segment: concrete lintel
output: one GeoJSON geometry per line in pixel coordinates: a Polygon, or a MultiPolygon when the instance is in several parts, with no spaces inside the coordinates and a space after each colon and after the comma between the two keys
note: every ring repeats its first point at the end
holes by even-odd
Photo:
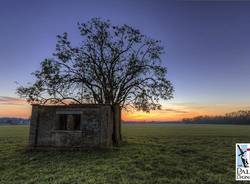
{"type": "Polygon", "coordinates": [[[82,111],[72,111],[69,110],[65,111],[56,111],[56,114],[82,114],[82,111]]]}

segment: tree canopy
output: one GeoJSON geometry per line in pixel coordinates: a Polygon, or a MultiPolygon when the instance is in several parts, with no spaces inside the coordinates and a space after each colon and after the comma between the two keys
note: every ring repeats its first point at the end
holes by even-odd
{"type": "Polygon", "coordinates": [[[58,40],[56,46],[56,50],[52,58],[48,58],[41,62],[41,68],[32,74],[35,78],[34,83],[18,87],[17,92],[22,98],[26,98],[29,103],[65,103],[66,100],[71,103],[77,103],[118,104],[124,108],[131,107],[148,112],[153,109],[159,109],[161,106],[159,102],[160,99],[167,100],[173,98],[173,86],[166,76],[167,72],[167,68],[161,64],[161,57],[164,52],[164,49],[159,40],[152,39],[142,34],[139,30],[127,25],[116,26],[111,24],[109,20],[103,20],[99,18],[94,18],[86,23],[78,23],[78,26],[82,40],[78,46],[73,46],[69,40],[67,32],[57,36],[58,40]]]}

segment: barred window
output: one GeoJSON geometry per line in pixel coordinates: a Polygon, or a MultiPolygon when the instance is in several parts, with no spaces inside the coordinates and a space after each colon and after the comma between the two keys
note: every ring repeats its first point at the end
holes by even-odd
{"type": "Polygon", "coordinates": [[[67,113],[67,114],[60,113],[56,115],[58,116],[57,118],[56,129],[59,130],[80,130],[81,118],[81,114],[71,114],[67,113]]]}

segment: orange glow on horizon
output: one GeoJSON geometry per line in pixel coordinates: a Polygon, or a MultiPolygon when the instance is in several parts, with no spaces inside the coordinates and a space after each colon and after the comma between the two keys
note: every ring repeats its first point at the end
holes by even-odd
{"type": "MultiPolygon", "coordinates": [[[[163,110],[159,110],[155,111],[151,111],[150,113],[141,112],[139,111],[131,112],[127,112],[123,111],[122,114],[122,120],[127,121],[177,121],[182,119],[183,118],[188,118],[199,115],[199,113],[195,112],[184,113],[168,112],[167,112],[163,110]]],[[[21,103],[19,101],[16,105],[14,104],[3,104],[5,105],[0,104],[0,117],[14,117],[29,118],[31,115],[31,106],[25,102],[21,103]]]]}
{"type": "Polygon", "coordinates": [[[234,112],[240,110],[250,110],[248,104],[244,105],[238,104],[230,105],[232,104],[208,104],[200,106],[198,105],[189,105],[191,104],[184,106],[168,105],[172,108],[168,109],[159,110],[151,111],[150,113],[140,112],[142,111],[128,112],[123,112],[122,115],[122,119],[126,121],[179,121],[185,118],[191,118],[197,116],[209,115],[210,116],[223,115],[227,113],[234,112]]]}
{"type": "Polygon", "coordinates": [[[0,100],[0,117],[16,117],[25,118],[29,118],[31,114],[31,106],[24,100],[19,99],[10,97],[1,97],[0,100]]]}
{"type": "Polygon", "coordinates": [[[162,121],[178,121],[183,119],[184,118],[190,118],[199,115],[199,114],[195,112],[187,113],[180,113],[166,112],[159,110],[155,111],[151,111],[150,113],[140,112],[123,112],[122,115],[122,119],[125,121],[162,121]]]}
{"type": "Polygon", "coordinates": [[[17,105],[13,105],[9,106],[5,106],[3,109],[1,105],[0,107],[0,117],[16,117],[25,118],[29,118],[31,114],[31,107],[30,107],[26,105],[21,106],[17,105]]]}
{"type": "MultiPolygon", "coordinates": [[[[122,120],[127,121],[146,121],[144,122],[151,121],[179,121],[185,118],[191,118],[196,116],[205,115],[221,115],[230,112],[249,109],[248,103],[244,105],[240,104],[203,104],[201,105],[197,104],[191,105],[193,104],[169,104],[164,106],[162,110],[156,110],[149,113],[138,111],[129,112],[123,111],[122,114],[122,120]]],[[[30,118],[31,114],[31,107],[26,101],[9,97],[2,97],[2,101],[0,100],[0,117],[13,117],[30,118]]]]}

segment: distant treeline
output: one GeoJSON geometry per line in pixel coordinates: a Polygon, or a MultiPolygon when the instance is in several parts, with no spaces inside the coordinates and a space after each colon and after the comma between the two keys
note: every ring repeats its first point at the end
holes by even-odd
{"type": "Polygon", "coordinates": [[[31,122],[29,121],[31,120],[22,118],[17,118],[3,117],[4,118],[0,118],[0,125],[27,125],[31,122]]]}
{"type": "Polygon", "coordinates": [[[228,113],[223,116],[206,116],[208,115],[203,116],[199,116],[192,118],[186,118],[182,120],[184,123],[205,124],[240,124],[244,125],[249,124],[250,126],[250,111],[248,111],[240,110],[240,111],[229,113],[228,113]]]}

